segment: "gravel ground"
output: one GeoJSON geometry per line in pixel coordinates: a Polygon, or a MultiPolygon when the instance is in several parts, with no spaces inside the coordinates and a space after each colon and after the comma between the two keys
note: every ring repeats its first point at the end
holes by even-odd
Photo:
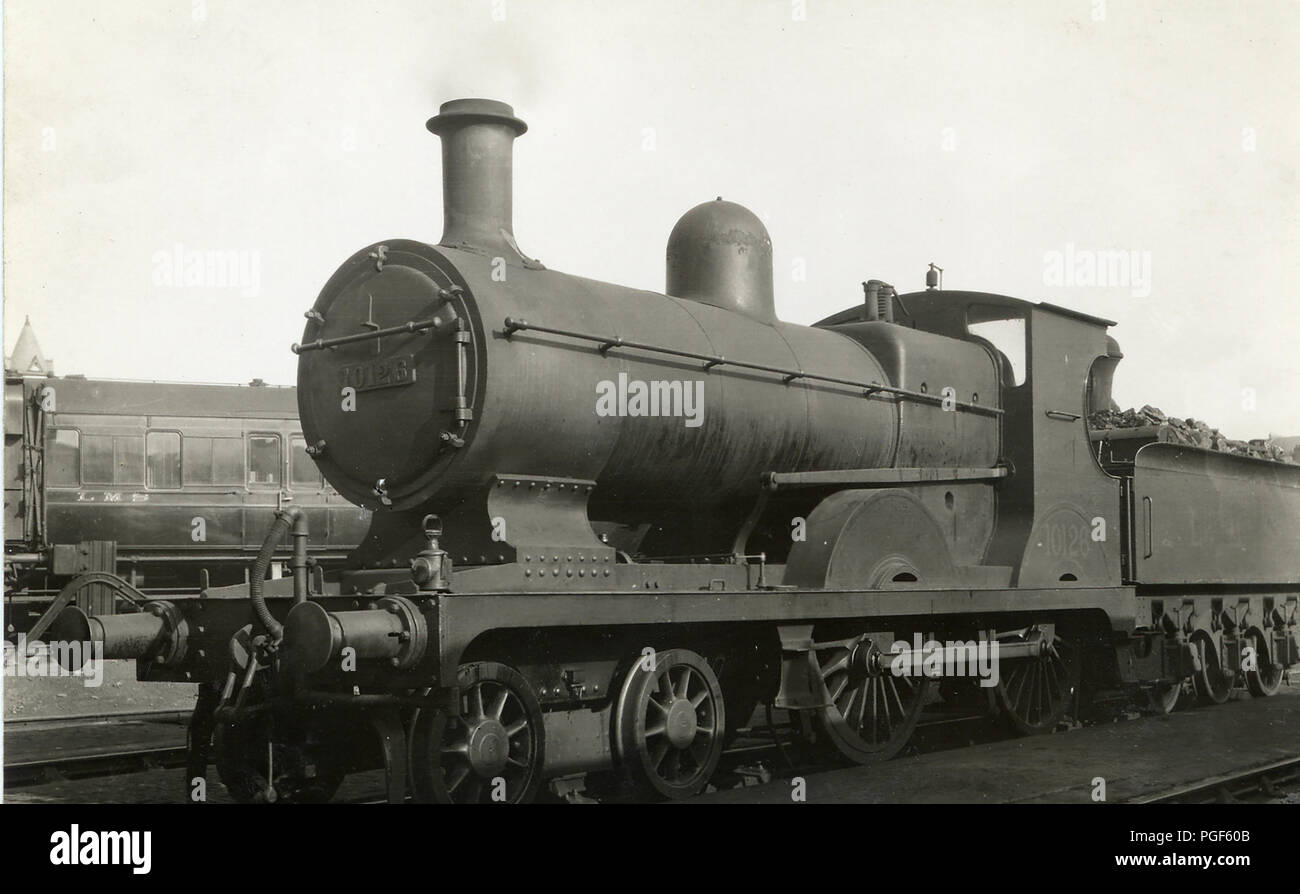
{"type": "Polygon", "coordinates": [[[97,686],[94,677],[62,676],[13,676],[7,665],[3,679],[3,713],[5,718],[40,716],[58,716],[117,711],[144,710],[189,710],[193,708],[197,687],[189,683],[139,683],[135,677],[135,662],[128,660],[103,661],[103,674],[97,686]]]}

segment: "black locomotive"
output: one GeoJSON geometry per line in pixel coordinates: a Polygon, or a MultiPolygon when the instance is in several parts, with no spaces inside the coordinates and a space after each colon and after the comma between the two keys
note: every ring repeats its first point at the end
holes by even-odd
{"type": "Polygon", "coordinates": [[[61,638],[101,640],[110,656],[137,658],[142,680],[203,680],[193,725],[191,775],[213,758],[228,787],[245,800],[322,800],[367,754],[355,722],[364,718],[389,772],[389,797],[447,801],[529,800],[548,778],[604,772],[653,797],[686,797],[705,788],[731,731],[764,701],[793,713],[806,741],[859,764],[896,755],[934,700],[985,699],[1022,734],[1048,732],[1099,693],[1130,692],[1170,710],[1185,685],[1213,704],[1242,682],[1257,696],[1273,694],[1298,655],[1300,468],[1159,442],[1101,462],[1086,416],[1110,405],[1110,379],[1121,356],[1104,320],[1041,302],[935,287],[905,295],[873,279],[861,302],[808,328],[775,318],[770,237],[753,213],[719,198],[688,211],[668,238],[666,295],[551,272],[519,250],[511,228],[511,142],[527,128],[504,103],[469,98],[446,103],[427,126],[443,140],[445,232],[438,246],[393,238],[364,248],[338,268],[311,309],[299,353],[299,404],[307,448],[338,492],[376,513],[346,572],[313,574],[304,553],[317,534],[295,510],[278,513],[248,585],[146,603],[140,613],[98,618],[71,607],[60,619],[61,638]],[[297,547],[292,580],[263,580],[271,549],[288,531],[297,547]],[[989,653],[991,673],[969,673],[989,653]]]}

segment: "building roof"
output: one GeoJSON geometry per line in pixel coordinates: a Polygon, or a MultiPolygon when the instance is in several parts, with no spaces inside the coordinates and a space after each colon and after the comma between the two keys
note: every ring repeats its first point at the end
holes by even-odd
{"type": "Polygon", "coordinates": [[[53,375],[53,360],[42,353],[29,319],[26,317],[13,351],[5,360],[5,371],[23,375],[53,375]]]}

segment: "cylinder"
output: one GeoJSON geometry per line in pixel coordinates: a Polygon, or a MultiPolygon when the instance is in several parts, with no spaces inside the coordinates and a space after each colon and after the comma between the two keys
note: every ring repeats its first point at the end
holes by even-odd
{"type": "Polygon", "coordinates": [[[401,597],[387,597],[378,603],[378,608],[353,611],[329,612],[315,601],[296,604],[286,619],[284,631],[284,659],[289,666],[302,673],[313,673],[340,659],[344,648],[352,648],[357,659],[370,661],[383,660],[402,670],[418,662],[424,653],[427,640],[427,630],[423,617],[413,603],[401,597]]]}
{"type": "Polygon", "coordinates": [[[168,602],[151,602],[145,611],[138,613],[90,616],[76,606],[65,608],[51,626],[49,641],[65,644],[82,644],[82,649],[57,649],[59,662],[68,670],[78,670],[90,656],[85,646],[102,649],[102,654],[93,657],[108,659],[157,659],[161,664],[183,657],[185,630],[174,607],[168,602]]]}
{"type": "Polygon", "coordinates": [[[444,232],[440,244],[489,252],[510,250],[517,255],[512,226],[512,141],[527,130],[527,125],[513,115],[513,109],[505,103],[484,99],[458,99],[442,104],[438,115],[427,121],[426,128],[442,139],[444,232]]]}

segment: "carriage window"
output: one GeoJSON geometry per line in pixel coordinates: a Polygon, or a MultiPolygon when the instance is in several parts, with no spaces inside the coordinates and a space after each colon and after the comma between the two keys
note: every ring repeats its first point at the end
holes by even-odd
{"type": "Polygon", "coordinates": [[[213,438],[212,442],[213,484],[240,485],[244,484],[244,461],[242,440],[235,438],[213,438]]]}
{"type": "Polygon", "coordinates": [[[181,438],[178,432],[154,431],[146,433],[146,484],[149,488],[166,489],[180,488],[181,482],[181,438]]]}
{"type": "Polygon", "coordinates": [[[293,485],[300,485],[312,487],[319,487],[321,483],[321,474],[314,460],[306,453],[306,439],[298,434],[291,437],[291,481],[293,485]]]}
{"type": "Polygon", "coordinates": [[[114,485],[139,485],[144,483],[144,459],[143,438],[136,436],[85,435],[82,440],[82,481],[87,484],[114,485]]]}
{"type": "Polygon", "coordinates": [[[213,438],[187,437],[184,440],[184,474],[183,479],[185,485],[199,485],[212,483],[213,460],[213,438]]]}
{"type": "Polygon", "coordinates": [[[110,436],[86,435],[82,443],[82,480],[88,484],[113,484],[113,438],[110,436]]]}
{"type": "Polygon", "coordinates": [[[184,484],[189,485],[242,485],[244,480],[243,439],[231,438],[185,437],[184,442],[184,484]]]}
{"type": "Polygon", "coordinates": [[[45,477],[47,486],[76,486],[79,482],[80,450],[80,433],[73,429],[53,429],[48,432],[44,462],[45,477]]]}
{"type": "Polygon", "coordinates": [[[280,473],[281,469],[279,437],[274,435],[250,435],[248,441],[248,484],[275,485],[280,484],[280,473]]]}
{"type": "Polygon", "coordinates": [[[144,461],[143,438],[136,436],[114,437],[115,484],[144,484],[144,461]]]}

